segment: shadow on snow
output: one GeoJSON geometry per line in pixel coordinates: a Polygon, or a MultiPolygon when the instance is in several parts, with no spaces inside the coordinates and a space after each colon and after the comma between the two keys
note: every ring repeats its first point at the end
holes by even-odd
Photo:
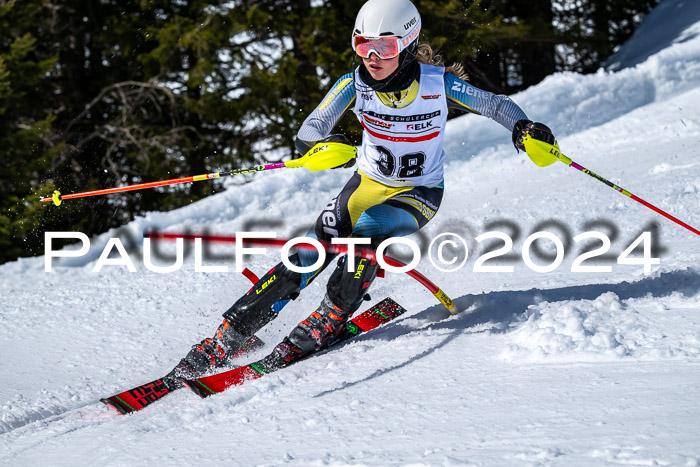
{"type": "Polygon", "coordinates": [[[465,311],[450,319],[450,315],[442,305],[435,305],[405,319],[388,325],[365,336],[361,336],[356,340],[384,340],[389,341],[412,332],[428,330],[449,330],[447,334],[439,343],[408,359],[391,367],[379,368],[371,374],[357,381],[344,383],[335,388],[318,393],[313,397],[319,397],[357,385],[406,366],[435,352],[465,332],[503,332],[526,312],[529,306],[543,302],[555,302],[572,300],[593,300],[605,293],[611,292],[617,295],[620,300],[649,297],[663,297],[677,292],[689,298],[700,293],[700,272],[692,269],[664,273],[637,281],[612,284],[597,284],[570,286],[553,289],[532,289],[521,291],[497,291],[465,295],[455,300],[457,308],[465,311]],[[418,326],[408,324],[416,321],[426,323],[418,326]]]}

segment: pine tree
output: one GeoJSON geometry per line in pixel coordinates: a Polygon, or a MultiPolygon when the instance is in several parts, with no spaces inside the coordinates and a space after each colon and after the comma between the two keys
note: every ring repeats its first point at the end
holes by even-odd
{"type": "MultiPolygon", "coordinates": [[[[65,0],[53,3],[40,0],[0,1],[0,155],[0,263],[21,256],[43,253],[45,231],[82,231],[90,236],[120,225],[147,211],[166,211],[195,201],[221,189],[221,183],[210,181],[101,197],[71,200],[56,207],[38,200],[56,190],[69,193],[230,169],[264,161],[296,157],[293,141],[301,122],[320,101],[335,80],[359,64],[352,51],[349,39],[360,2],[335,2],[328,0],[253,0],[176,2],[161,0],[65,0]]],[[[423,18],[423,37],[449,62],[463,62],[472,84],[494,92],[510,93],[536,83],[554,70],[594,71],[614,48],[628,37],[643,16],[659,0],[414,0],[423,18]]],[[[361,128],[353,118],[345,118],[336,129],[358,143],[361,128]]]]}

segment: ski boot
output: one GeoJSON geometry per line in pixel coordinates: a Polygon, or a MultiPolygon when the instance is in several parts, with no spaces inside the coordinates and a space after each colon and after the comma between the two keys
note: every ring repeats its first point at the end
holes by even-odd
{"type": "MultiPolygon", "coordinates": [[[[179,378],[193,379],[200,376],[215,368],[219,368],[226,365],[228,359],[238,351],[247,339],[277,316],[279,310],[287,300],[295,299],[300,293],[301,274],[289,269],[280,263],[269,271],[242,297],[228,310],[223,314],[224,318],[223,323],[218,327],[214,337],[205,339],[192,347],[190,351],[170,373],[179,378]]],[[[298,259],[296,253],[288,259],[294,264],[298,264],[298,259]]]]}
{"type": "Polygon", "coordinates": [[[288,361],[299,358],[311,352],[332,344],[344,328],[347,322],[365,299],[369,299],[366,292],[372,282],[376,277],[379,267],[375,260],[369,260],[359,256],[355,258],[355,268],[347,272],[345,257],[341,258],[330,278],[327,287],[327,292],[318,309],[312,313],[292,330],[290,334],[276,349],[282,359],[288,361]]]}

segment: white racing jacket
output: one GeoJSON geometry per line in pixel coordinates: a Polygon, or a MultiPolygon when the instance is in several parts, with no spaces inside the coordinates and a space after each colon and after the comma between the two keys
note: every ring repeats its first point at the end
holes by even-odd
{"type": "Polygon", "coordinates": [[[348,73],[338,80],[316,109],[305,120],[297,135],[297,147],[312,146],[330,134],[333,128],[346,112],[352,108],[364,129],[362,144],[358,151],[358,168],[366,175],[388,186],[437,186],[443,181],[445,156],[443,148],[444,133],[448,109],[452,108],[490,117],[511,131],[518,120],[527,119],[526,114],[507,96],[490,93],[474,87],[450,73],[445,73],[444,68],[421,64],[418,92],[414,100],[404,107],[394,108],[384,104],[373,90],[362,81],[358,73],[348,73]]]}
{"type": "Polygon", "coordinates": [[[403,108],[390,108],[380,101],[374,91],[366,92],[361,90],[369,89],[356,74],[358,81],[356,101],[354,111],[364,129],[362,145],[358,152],[358,168],[366,175],[386,185],[393,186],[437,186],[443,179],[443,165],[445,156],[443,148],[444,129],[447,121],[447,107],[444,82],[444,68],[422,65],[418,93],[415,99],[403,108]]]}

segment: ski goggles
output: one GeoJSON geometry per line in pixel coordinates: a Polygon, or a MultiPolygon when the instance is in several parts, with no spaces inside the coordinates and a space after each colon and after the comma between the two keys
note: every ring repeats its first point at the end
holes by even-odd
{"type": "Polygon", "coordinates": [[[352,46],[357,55],[363,58],[368,58],[373,52],[381,59],[388,59],[396,57],[418,37],[420,30],[420,21],[418,21],[410,31],[404,37],[365,37],[361,35],[353,36],[352,46]]]}
{"type": "Polygon", "coordinates": [[[389,59],[398,56],[402,50],[400,46],[398,37],[370,38],[366,38],[362,36],[355,36],[353,39],[353,50],[362,58],[368,58],[373,52],[381,59],[389,59]]]}

